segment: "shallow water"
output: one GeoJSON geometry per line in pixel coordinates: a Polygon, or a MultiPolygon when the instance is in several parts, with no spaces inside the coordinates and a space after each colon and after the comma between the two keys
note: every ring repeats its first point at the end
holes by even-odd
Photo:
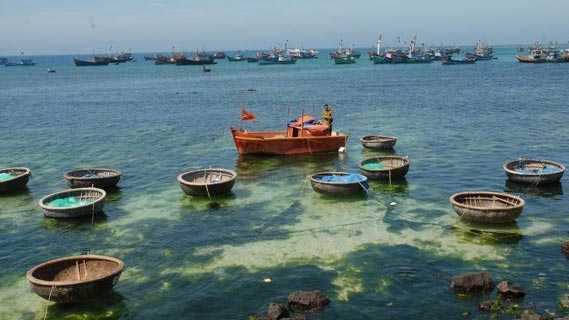
{"type": "Polygon", "coordinates": [[[557,299],[569,292],[565,260],[558,247],[567,237],[567,200],[562,184],[541,188],[513,185],[505,180],[502,164],[518,157],[544,158],[568,164],[567,64],[527,65],[515,61],[515,47],[496,47],[499,59],[468,65],[375,65],[363,58],[353,65],[334,65],[323,50],[317,60],[302,60],[291,66],[261,66],[244,62],[221,61],[204,74],[199,66],[156,66],[137,55],[138,62],[102,67],[74,67],[71,56],[35,57],[36,67],[0,68],[0,127],[5,139],[0,139],[0,167],[29,166],[33,175],[25,191],[0,196],[0,294],[0,319],[110,318],[115,319],[245,319],[252,314],[265,312],[269,302],[285,303],[288,294],[297,290],[321,289],[333,301],[322,312],[309,314],[309,319],[366,319],[378,317],[393,319],[454,319],[469,311],[473,318],[488,318],[476,310],[477,302],[496,299],[496,292],[473,298],[459,297],[449,290],[450,278],[460,272],[487,270],[495,281],[511,280],[524,286],[528,295],[519,305],[552,310],[562,315],[557,299]],[[89,252],[121,258],[128,265],[111,295],[76,306],[53,306],[30,291],[24,272],[38,263],[58,257],[89,252]],[[319,114],[324,103],[331,105],[335,114],[334,129],[350,135],[346,153],[286,157],[238,156],[231,140],[229,126],[242,126],[252,130],[279,129],[302,112],[319,114]],[[43,217],[37,202],[42,196],[68,188],[62,175],[73,168],[105,165],[124,172],[117,191],[109,192],[103,215],[77,220],[55,220],[43,217]],[[358,171],[358,162],[375,154],[409,155],[412,164],[404,180],[391,183],[370,181],[369,195],[341,198],[314,193],[305,176],[318,171],[358,171]],[[520,196],[528,202],[515,225],[485,226],[460,221],[448,202],[451,194],[467,190],[508,191],[520,196]],[[182,172],[211,166],[235,170],[239,177],[231,193],[212,200],[186,196],[175,179],[182,172]],[[371,134],[393,135],[399,138],[393,152],[376,152],[362,148],[358,137],[371,134]],[[239,124],[242,105],[259,120],[239,124]],[[56,68],[56,73],[45,73],[46,68],[56,68]]]}

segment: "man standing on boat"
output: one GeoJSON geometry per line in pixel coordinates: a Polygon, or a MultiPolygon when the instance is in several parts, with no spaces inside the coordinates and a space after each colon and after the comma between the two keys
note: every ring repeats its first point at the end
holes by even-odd
{"type": "Polygon", "coordinates": [[[332,133],[333,114],[331,108],[327,105],[329,104],[325,104],[324,107],[323,114],[322,112],[322,117],[324,121],[325,124],[329,126],[330,132],[331,135],[332,133]]]}

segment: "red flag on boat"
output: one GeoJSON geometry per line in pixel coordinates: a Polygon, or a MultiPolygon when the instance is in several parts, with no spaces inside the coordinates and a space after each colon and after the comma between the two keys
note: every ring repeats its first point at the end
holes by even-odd
{"type": "Polygon", "coordinates": [[[256,116],[253,114],[247,111],[243,108],[242,107],[242,112],[241,119],[242,121],[255,120],[256,120],[256,116]]]}

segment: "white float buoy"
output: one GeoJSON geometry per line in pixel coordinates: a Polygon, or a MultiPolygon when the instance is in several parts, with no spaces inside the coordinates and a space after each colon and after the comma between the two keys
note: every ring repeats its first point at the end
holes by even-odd
{"type": "Polygon", "coordinates": [[[338,150],[339,153],[345,153],[346,151],[345,147],[340,147],[338,150]]]}

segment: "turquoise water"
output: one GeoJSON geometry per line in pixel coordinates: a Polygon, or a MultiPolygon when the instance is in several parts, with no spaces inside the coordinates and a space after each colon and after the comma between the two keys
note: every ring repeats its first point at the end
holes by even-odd
{"type": "Polygon", "coordinates": [[[515,47],[495,47],[499,59],[468,65],[375,65],[365,57],[350,65],[334,65],[324,49],[317,60],[300,60],[295,65],[261,66],[244,62],[221,61],[204,74],[199,66],[156,66],[137,55],[138,62],[102,67],[74,67],[71,56],[39,56],[35,67],[0,68],[0,130],[0,167],[28,166],[33,172],[26,191],[0,196],[0,319],[247,319],[249,315],[265,312],[270,302],[285,303],[288,294],[297,290],[321,289],[332,301],[322,312],[308,314],[309,319],[458,319],[467,311],[474,318],[486,319],[490,315],[477,312],[477,302],[496,299],[496,291],[479,297],[459,297],[449,290],[450,278],[462,272],[487,270],[495,281],[511,280],[524,286],[528,296],[518,304],[564,314],[558,302],[569,290],[567,263],[558,246],[567,238],[569,201],[561,184],[542,188],[517,186],[506,182],[502,164],[520,157],[543,158],[569,164],[568,145],[567,77],[569,64],[526,65],[515,61],[515,47]],[[257,121],[242,123],[249,130],[279,129],[302,112],[320,114],[323,103],[333,106],[335,130],[349,134],[347,153],[285,157],[238,156],[228,128],[238,125],[242,106],[257,116],[257,121]],[[76,306],[56,306],[32,293],[25,276],[27,269],[50,259],[87,252],[118,257],[127,265],[111,295],[76,306]],[[55,220],[43,217],[38,205],[39,198],[67,188],[62,175],[73,168],[104,165],[124,172],[117,191],[109,192],[102,216],[77,220],[55,220]],[[305,176],[318,171],[358,171],[358,162],[375,154],[409,155],[412,163],[405,180],[391,183],[371,181],[368,196],[337,198],[314,193],[305,176]],[[448,202],[451,194],[468,190],[509,191],[528,202],[515,224],[502,227],[479,226],[460,221],[448,202]],[[212,166],[236,170],[239,176],[231,194],[213,199],[220,207],[211,206],[210,200],[184,195],[175,178],[181,172],[212,166]],[[393,152],[375,152],[362,148],[358,137],[374,134],[398,136],[393,152]]]}

